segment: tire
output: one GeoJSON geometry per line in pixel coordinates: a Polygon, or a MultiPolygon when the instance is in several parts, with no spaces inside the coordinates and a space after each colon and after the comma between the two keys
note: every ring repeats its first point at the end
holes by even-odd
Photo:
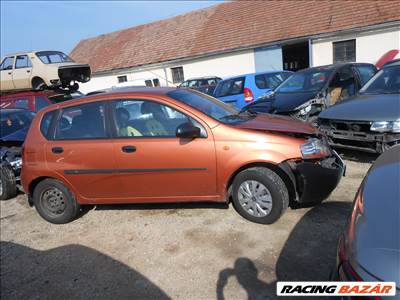
{"type": "Polygon", "coordinates": [[[35,78],[32,82],[32,88],[36,91],[41,91],[45,89],[46,87],[46,83],[40,78],[35,78]]]}
{"type": "Polygon", "coordinates": [[[1,166],[0,169],[0,200],[7,200],[16,196],[17,194],[16,180],[15,175],[13,171],[10,167],[6,166],[1,166]]]}
{"type": "Polygon", "coordinates": [[[40,216],[49,222],[55,224],[64,224],[73,221],[78,215],[80,211],[80,206],[77,202],[73,193],[59,181],[54,179],[45,179],[36,186],[33,192],[33,203],[40,216]]]}
{"type": "Polygon", "coordinates": [[[243,171],[236,176],[233,182],[232,194],[233,204],[237,212],[243,217],[252,222],[264,224],[271,224],[277,221],[285,211],[289,204],[289,194],[286,186],[280,176],[270,169],[263,167],[259,167],[255,168],[250,168],[243,171]],[[249,193],[252,197],[248,197],[249,193]],[[261,196],[257,195],[259,192],[261,196]]]}

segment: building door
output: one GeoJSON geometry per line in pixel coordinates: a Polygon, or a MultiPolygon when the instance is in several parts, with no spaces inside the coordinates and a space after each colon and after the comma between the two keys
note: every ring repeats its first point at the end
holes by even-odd
{"type": "Polygon", "coordinates": [[[282,46],[283,70],[296,71],[309,67],[309,46],[308,42],[303,42],[301,43],[291,44],[282,46]]]}

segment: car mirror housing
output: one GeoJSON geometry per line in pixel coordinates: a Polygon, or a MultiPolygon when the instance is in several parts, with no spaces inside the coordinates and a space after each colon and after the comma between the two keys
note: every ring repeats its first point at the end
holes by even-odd
{"type": "Polygon", "coordinates": [[[191,139],[201,137],[201,130],[200,128],[195,126],[191,123],[189,121],[178,126],[176,130],[176,136],[180,138],[184,138],[191,139]]]}

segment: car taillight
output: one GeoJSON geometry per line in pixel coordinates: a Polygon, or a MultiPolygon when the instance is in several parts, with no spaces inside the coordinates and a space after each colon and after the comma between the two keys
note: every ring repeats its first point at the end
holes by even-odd
{"type": "Polygon", "coordinates": [[[251,90],[252,89],[246,88],[244,88],[244,99],[246,103],[248,102],[252,102],[254,99],[253,94],[251,90]]]}

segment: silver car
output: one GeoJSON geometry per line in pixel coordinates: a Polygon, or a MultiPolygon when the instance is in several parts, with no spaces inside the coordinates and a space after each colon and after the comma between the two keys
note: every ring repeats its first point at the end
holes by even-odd
{"type": "Polygon", "coordinates": [[[378,158],[364,179],[356,195],[348,224],[339,242],[337,266],[332,280],[345,281],[377,281],[396,282],[397,294],[393,299],[400,299],[400,184],[400,144],[388,150],[378,158]]]}

